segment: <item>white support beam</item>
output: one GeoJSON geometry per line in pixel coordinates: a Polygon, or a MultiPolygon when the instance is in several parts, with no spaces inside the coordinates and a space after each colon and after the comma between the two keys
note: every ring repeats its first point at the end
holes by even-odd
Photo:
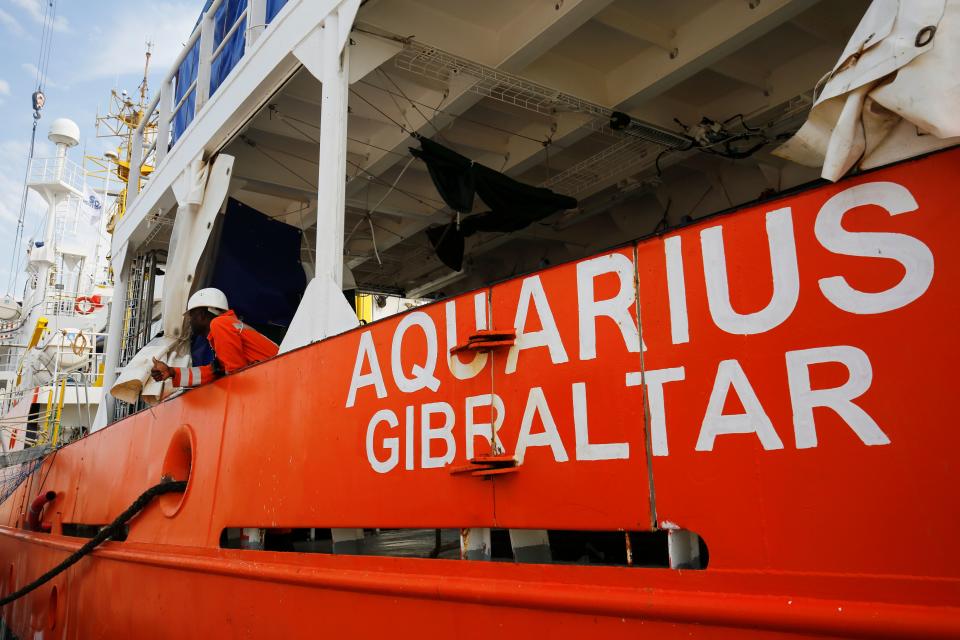
{"type": "Polygon", "coordinates": [[[248,9],[245,38],[245,46],[248,50],[259,37],[267,26],[267,0],[248,0],[248,9]]]}
{"type": "Polygon", "coordinates": [[[199,113],[210,97],[210,83],[211,77],[212,55],[214,48],[215,26],[215,9],[208,9],[201,17],[201,29],[199,45],[199,51],[194,104],[195,113],[199,113]]]}
{"type": "MultiPolygon", "coordinates": [[[[132,260],[128,245],[123,245],[113,249],[113,259],[112,264],[115,270],[116,279],[110,306],[107,343],[105,347],[105,361],[104,368],[103,389],[108,390],[112,388],[117,378],[123,335],[123,325],[127,302],[127,291],[130,274],[130,267],[132,260]]],[[[109,422],[115,401],[109,393],[104,393],[98,412],[97,426],[105,426],[109,422]]]]}
{"type": "Polygon", "coordinates": [[[323,25],[323,64],[320,131],[317,226],[323,233],[317,233],[317,261],[315,274],[317,278],[331,279],[339,288],[342,284],[343,262],[342,258],[344,229],[346,155],[349,78],[349,45],[341,48],[339,40],[340,11],[329,14],[323,25]]]}
{"type": "Polygon", "coordinates": [[[167,153],[170,140],[171,122],[174,92],[174,79],[172,78],[161,85],[158,106],[158,124],[156,142],[156,151],[155,164],[158,168],[167,153]]]}
{"type": "Polygon", "coordinates": [[[606,77],[608,103],[626,109],[637,107],[734,52],[755,39],[791,19],[814,4],[816,0],[764,0],[758,3],[739,0],[723,0],[710,6],[676,30],[675,44],[678,52],[675,58],[665,57],[659,50],[645,50],[609,72],[606,77]]]}
{"type": "Polygon", "coordinates": [[[657,47],[668,54],[676,50],[675,38],[676,33],[652,22],[618,5],[607,7],[594,18],[597,22],[615,30],[648,43],[657,47]]]}
{"type": "Polygon", "coordinates": [[[507,71],[519,71],[571,34],[611,4],[612,0],[564,0],[562,1],[538,2],[527,3],[529,8],[499,31],[497,39],[499,63],[497,66],[507,71]]]}
{"type": "Polygon", "coordinates": [[[746,56],[734,54],[713,64],[710,69],[728,78],[757,89],[763,92],[769,91],[771,79],[769,69],[764,67],[761,60],[754,60],[746,58],[746,56]]]}

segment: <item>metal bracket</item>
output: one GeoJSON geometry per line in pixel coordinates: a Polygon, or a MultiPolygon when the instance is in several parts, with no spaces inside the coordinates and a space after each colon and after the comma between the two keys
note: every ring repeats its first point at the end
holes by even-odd
{"type": "Polygon", "coordinates": [[[516,339],[516,332],[513,330],[481,330],[469,336],[466,342],[457,345],[450,349],[450,354],[455,355],[464,351],[487,352],[495,349],[514,346],[516,339]]]}
{"type": "Polygon", "coordinates": [[[480,477],[487,477],[495,475],[500,475],[517,471],[520,468],[517,461],[513,454],[500,454],[496,455],[481,455],[469,460],[468,464],[451,468],[449,474],[457,474],[470,473],[470,475],[480,477]]]}

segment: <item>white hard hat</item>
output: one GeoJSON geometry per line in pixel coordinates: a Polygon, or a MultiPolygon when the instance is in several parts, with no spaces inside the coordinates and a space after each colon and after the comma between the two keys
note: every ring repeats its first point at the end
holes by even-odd
{"type": "Polygon", "coordinates": [[[229,309],[228,301],[225,295],[221,290],[214,288],[206,288],[196,291],[189,299],[187,305],[187,312],[197,308],[206,308],[215,315],[219,315],[229,309]]]}

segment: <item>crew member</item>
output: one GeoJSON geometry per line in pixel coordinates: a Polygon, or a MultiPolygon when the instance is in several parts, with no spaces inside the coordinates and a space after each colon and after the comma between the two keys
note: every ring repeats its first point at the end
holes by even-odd
{"type": "Polygon", "coordinates": [[[213,364],[196,367],[172,367],[154,358],[151,376],[155,381],[163,381],[172,378],[174,385],[180,387],[193,387],[210,382],[219,376],[272,357],[278,353],[278,346],[273,342],[240,320],[229,307],[225,294],[217,288],[206,288],[198,291],[191,296],[187,305],[190,326],[194,335],[205,336],[214,352],[213,364]]]}

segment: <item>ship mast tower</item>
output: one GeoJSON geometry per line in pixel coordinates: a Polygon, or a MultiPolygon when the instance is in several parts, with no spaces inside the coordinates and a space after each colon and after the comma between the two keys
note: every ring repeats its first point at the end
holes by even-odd
{"type": "Polygon", "coordinates": [[[80,130],[76,123],[66,118],[58,118],[51,124],[47,138],[56,145],[56,155],[50,158],[35,158],[30,167],[28,186],[38,192],[47,203],[47,212],[42,243],[34,243],[30,250],[29,262],[35,269],[40,282],[45,282],[50,269],[56,262],[56,235],[58,212],[58,206],[71,195],[83,197],[83,173],[81,167],[66,157],[68,149],[78,145],[80,140],[80,130]]]}

